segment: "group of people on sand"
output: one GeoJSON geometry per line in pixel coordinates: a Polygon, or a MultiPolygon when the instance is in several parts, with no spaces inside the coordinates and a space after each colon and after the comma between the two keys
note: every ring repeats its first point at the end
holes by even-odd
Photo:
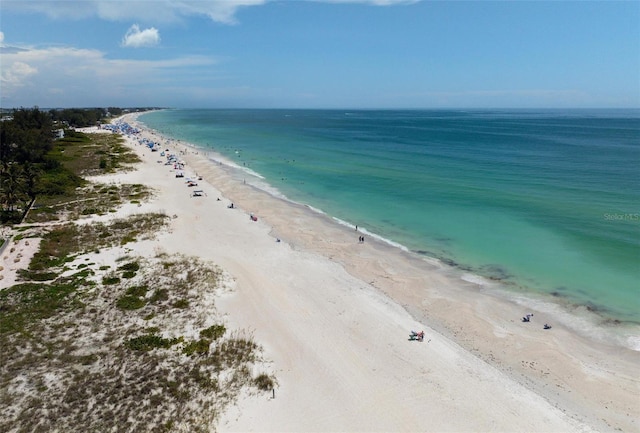
{"type": "MultiPolygon", "coordinates": [[[[533,318],[533,313],[532,313],[525,315],[521,320],[526,323],[531,321],[532,316],[533,318]]],[[[550,329],[552,328],[549,324],[545,323],[543,327],[543,329],[550,329]]]]}
{"type": "Polygon", "coordinates": [[[422,342],[424,339],[424,335],[425,337],[424,331],[417,332],[412,330],[409,335],[409,340],[412,341],[418,341],[422,342]]]}

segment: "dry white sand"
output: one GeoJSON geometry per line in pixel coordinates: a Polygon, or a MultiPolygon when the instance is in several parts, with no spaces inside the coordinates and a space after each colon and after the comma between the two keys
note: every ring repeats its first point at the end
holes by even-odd
{"type": "MultiPolygon", "coordinates": [[[[369,238],[361,245],[357,233],[301,206],[279,200],[245,183],[224,166],[213,164],[200,152],[145,131],[187,162],[186,173],[204,177],[191,189],[164,163],[164,157],[128,139],[143,161],[138,171],[118,176],[117,181],[148,184],[158,192],[152,202],[122,212],[163,211],[174,217],[169,232],[158,235],[157,247],[167,252],[195,255],[218,264],[235,279],[234,291],[217,301],[218,310],[226,313],[230,326],[252,329],[257,342],[263,345],[279,382],[274,394],[245,398],[223,416],[217,428],[222,431],[479,431],[508,432],[637,431],[640,396],[639,352],[589,341],[558,324],[550,331],[542,331],[542,323],[552,320],[542,312],[508,301],[452,276],[438,264],[428,262],[369,238]],[[425,342],[407,341],[411,330],[425,330],[425,342]],[[526,312],[535,312],[534,323],[522,324],[519,319],[526,312]],[[207,196],[191,197],[192,189],[203,189],[207,196]],[[259,217],[257,223],[249,219],[251,212],[259,217]],[[233,201],[237,209],[226,207],[233,201]]],[[[124,116],[132,124],[136,116],[124,116]]]]}
{"type": "MultiPolygon", "coordinates": [[[[16,282],[18,270],[27,268],[31,259],[39,247],[40,239],[34,238],[27,238],[8,242],[2,252],[0,263],[0,288],[10,287],[16,282]]],[[[1,236],[4,238],[9,238],[10,231],[6,230],[7,234],[1,236]]]]}
{"type": "Polygon", "coordinates": [[[271,197],[195,150],[146,131],[153,138],[176,153],[187,163],[187,174],[203,176],[197,188],[206,191],[207,197],[190,197],[190,188],[167,167],[159,163],[159,154],[137,145],[144,162],[139,179],[161,191],[154,206],[175,216],[171,235],[160,241],[165,249],[212,259],[236,279],[236,292],[217,303],[232,325],[252,329],[271,360],[279,382],[275,397],[247,398],[225,416],[218,427],[223,431],[570,431],[613,430],[636,431],[640,392],[638,352],[588,341],[557,324],[551,332],[542,330],[542,324],[552,319],[545,314],[492,295],[441,270],[437,263],[432,264],[369,238],[359,245],[356,232],[304,207],[271,197]],[[423,343],[407,341],[411,329],[427,332],[423,343]],[[535,312],[535,321],[526,325],[518,320],[525,312],[535,312]],[[256,223],[249,219],[251,212],[259,217],[256,223]],[[226,208],[232,201],[238,209],[226,208]]]}

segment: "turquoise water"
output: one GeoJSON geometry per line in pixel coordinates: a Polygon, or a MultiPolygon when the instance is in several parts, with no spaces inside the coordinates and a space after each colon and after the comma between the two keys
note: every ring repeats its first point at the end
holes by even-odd
{"type": "Polygon", "coordinates": [[[583,305],[612,319],[640,322],[640,110],[489,111],[349,111],[325,110],[169,110],[142,115],[139,120],[159,132],[216,152],[260,174],[271,185],[291,199],[309,205],[422,254],[435,257],[464,270],[503,281],[513,290],[548,294],[576,305],[583,305]]]}

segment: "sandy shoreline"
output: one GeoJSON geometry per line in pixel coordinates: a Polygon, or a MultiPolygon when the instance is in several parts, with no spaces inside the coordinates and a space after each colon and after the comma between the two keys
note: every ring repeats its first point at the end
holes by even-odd
{"type": "MultiPolygon", "coordinates": [[[[157,245],[167,252],[194,255],[221,266],[234,280],[234,290],[216,303],[231,325],[252,330],[278,378],[277,396],[247,397],[225,414],[218,427],[219,431],[506,431],[640,431],[636,420],[640,405],[640,353],[616,346],[592,342],[555,323],[551,331],[542,331],[542,324],[553,319],[545,313],[502,299],[443,272],[436,263],[432,264],[368,237],[362,245],[353,230],[302,206],[275,198],[243,182],[226,167],[213,163],[203,154],[147,131],[142,133],[174,151],[180,151],[188,174],[202,176],[198,186],[207,196],[191,197],[191,189],[163,162],[164,158],[130,138],[126,139],[143,160],[136,172],[119,177],[118,181],[146,183],[157,191],[152,202],[141,205],[139,212],[158,210],[174,216],[169,233],[159,233],[157,245]],[[411,329],[426,331],[424,343],[406,340],[411,329]],[[518,319],[527,312],[535,313],[534,322],[525,324],[518,319]],[[251,212],[259,217],[257,223],[249,219],[251,212]],[[238,209],[226,208],[231,201],[238,209]]],[[[136,115],[127,115],[124,120],[134,124],[136,115]]]]}
{"type": "MultiPolygon", "coordinates": [[[[220,305],[235,325],[253,329],[257,340],[263,343],[280,381],[275,401],[248,399],[219,425],[222,431],[263,431],[326,430],[355,431],[385,430],[404,431],[504,431],[639,430],[634,417],[639,411],[638,352],[589,342],[558,325],[549,333],[542,330],[543,323],[552,319],[537,310],[534,323],[524,324],[518,319],[530,309],[477,291],[475,285],[452,280],[435,266],[368,237],[365,244],[358,244],[355,232],[301,206],[277,199],[245,183],[223,166],[216,166],[202,154],[184,146],[182,156],[189,172],[203,176],[200,186],[209,196],[191,199],[180,211],[187,240],[178,249],[215,261],[236,278],[237,291],[220,305]],[[424,329],[428,337],[423,344],[407,342],[409,329],[424,329]],[[249,212],[260,216],[257,224],[248,219],[249,212]],[[226,209],[231,199],[239,209],[226,209]],[[210,245],[207,238],[221,245],[210,245]]],[[[170,179],[178,188],[187,189],[178,179],[170,179]]],[[[156,157],[145,149],[147,159],[156,157]]]]}

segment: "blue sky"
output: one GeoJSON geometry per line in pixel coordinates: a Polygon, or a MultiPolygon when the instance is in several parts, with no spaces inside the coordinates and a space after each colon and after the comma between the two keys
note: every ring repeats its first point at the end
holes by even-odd
{"type": "Polygon", "coordinates": [[[640,107],[640,1],[619,2],[429,1],[401,0],[292,0],[106,1],[98,0],[68,1],[1,0],[0,5],[0,94],[2,107],[161,106],[187,108],[525,108],[640,107]]]}

